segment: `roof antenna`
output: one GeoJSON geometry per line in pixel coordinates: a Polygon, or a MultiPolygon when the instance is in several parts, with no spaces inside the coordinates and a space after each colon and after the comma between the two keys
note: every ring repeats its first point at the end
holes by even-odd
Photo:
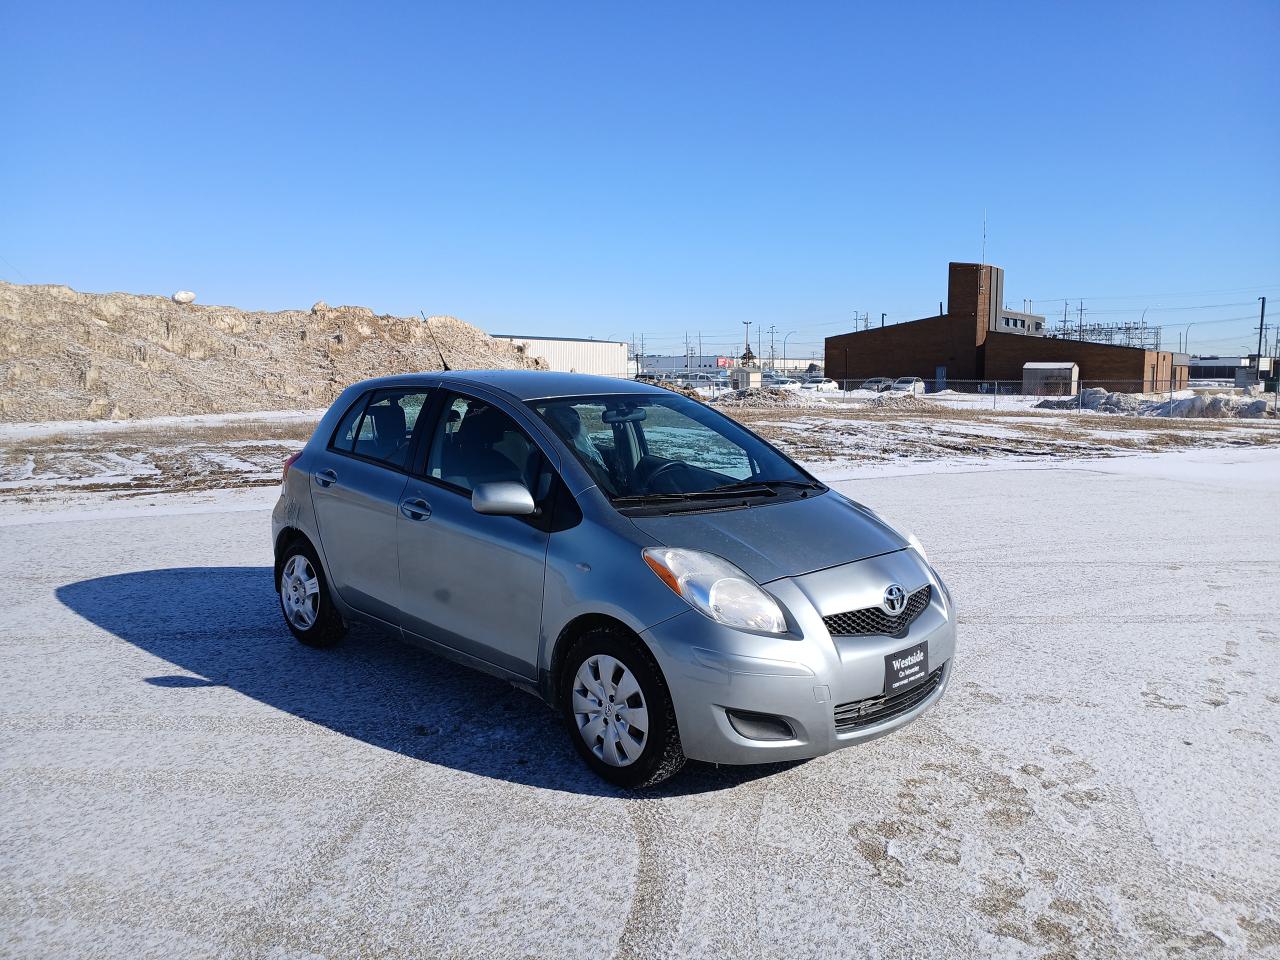
{"type": "Polygon", "coordinates": [[[451,368],[447,362],[440,346],[434,335],[434,332],[430,326],[429,320],[421,310],[419,312],[423,320],[428,332],[437,348],[442,364],[444,372],[450,372],[451,368]]]}

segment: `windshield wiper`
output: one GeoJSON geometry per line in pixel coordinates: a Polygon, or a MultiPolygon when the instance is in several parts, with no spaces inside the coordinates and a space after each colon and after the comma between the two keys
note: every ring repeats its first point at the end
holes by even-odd
{"type": "Polygon", "coordinates": [[[732,485],[732,488],[719,488],[697,491],[646,494],[615,497],[612,502],[616,505],[644,504],[682,502],[703,499],[723,500],[752,495],[777,496],[777,492],[766,486],[753,484],[748,486],[732,485]]]}
{"type": "Polygon", "coordinates": [[[791,487],[807,489],[818,489],[821,485],[815,481],[809,480],[778,479],[774,480],[757,479],[759,480],[745,480],[719,486],[703,492],[707,493],[749,491],[759,488],[772,489],[776,487],[791,487]]]}
{"type": "Polygon", "coordinates": [[[613,498],[613,503],[623,505],[680,502],[704,499],[731,499],[742,496],[777,496],[776,487],[795,487],[807,489],[817,489],[821,485],[813,481],[783,479],[785,480],[750,480],[738,481],[703,490],[695,491],[633,495],[613,498]]]}

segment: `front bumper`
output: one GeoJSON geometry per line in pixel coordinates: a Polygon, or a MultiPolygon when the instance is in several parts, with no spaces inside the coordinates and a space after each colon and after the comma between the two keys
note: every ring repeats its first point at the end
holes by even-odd
{"type": "Polygon", "coordinates": [[[943,696],[951,678],[955,649],[954,615],[945,586],[914,551],[906,550],[764,585],[785,610],[791,630],[783,636],[753,634],[724,626],[691,609],[642,633],[662,668],[674,703],[684,753],[693,759],[726,764],[747,764],[810,758],[882,736],[914,720],[943,696]],[[886,585],[896,582],[911,592],[929,583],[934,588],[928,607],[915,619],[905,637],[870,636],[831,637],[821,617],[868,605],[867,597],[881,598],[886,585]],[[906,703],[907,709],[886,711],[887,719],[876,723],[872,712],[856,727],[836,723],[836,706],[879,699],[885,692],[885,656],[927,642],[930,672],[942,670],[926,696],[906,703]],[[789,739],[766,740],[743,736],[730,720],[729,711],[783,718],[794,733],[789,739]]]}

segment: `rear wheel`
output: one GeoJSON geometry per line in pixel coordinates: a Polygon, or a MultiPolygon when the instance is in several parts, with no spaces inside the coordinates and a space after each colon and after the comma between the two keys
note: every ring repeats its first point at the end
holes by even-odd
{"type": "Polygon", "coordinates": [[[560,705],[576,749],[599,776],[620,787],[637,788],[656,784],[676,773],[685,764],[675,714],[664,678],[655,659],[639,640],[619,629],[599,628],[586,632],[573,643],[565,658],[560,691],[560,705]]]}
{"type": "Polygon", "coordinates": [[[321,565],[309,543],[299,538],[284,549],[278,586],[281,609],[288,628],[299,641],[314,647],[328,647],[337,643],[345,632],[345,626],[339,613],[331,601],[321,565]]]}

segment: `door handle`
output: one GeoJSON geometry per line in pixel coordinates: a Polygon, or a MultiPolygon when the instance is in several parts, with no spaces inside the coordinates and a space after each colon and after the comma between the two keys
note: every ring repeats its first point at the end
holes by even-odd
{"type": "Polygon", "coordinates": [[[338,478],[336,472],[331,469],[324,469],[313,474],[313,479],[322,487],[328,487],[335,483],[338,478]]]}
{"type": "Polygon", "coordinates": [[[402,514],[407,518],[411,520],[419,521],[428,519],[431,515],[431,508],[423,499],[418,498],[402,501],[399,506],[402,514]]]}

